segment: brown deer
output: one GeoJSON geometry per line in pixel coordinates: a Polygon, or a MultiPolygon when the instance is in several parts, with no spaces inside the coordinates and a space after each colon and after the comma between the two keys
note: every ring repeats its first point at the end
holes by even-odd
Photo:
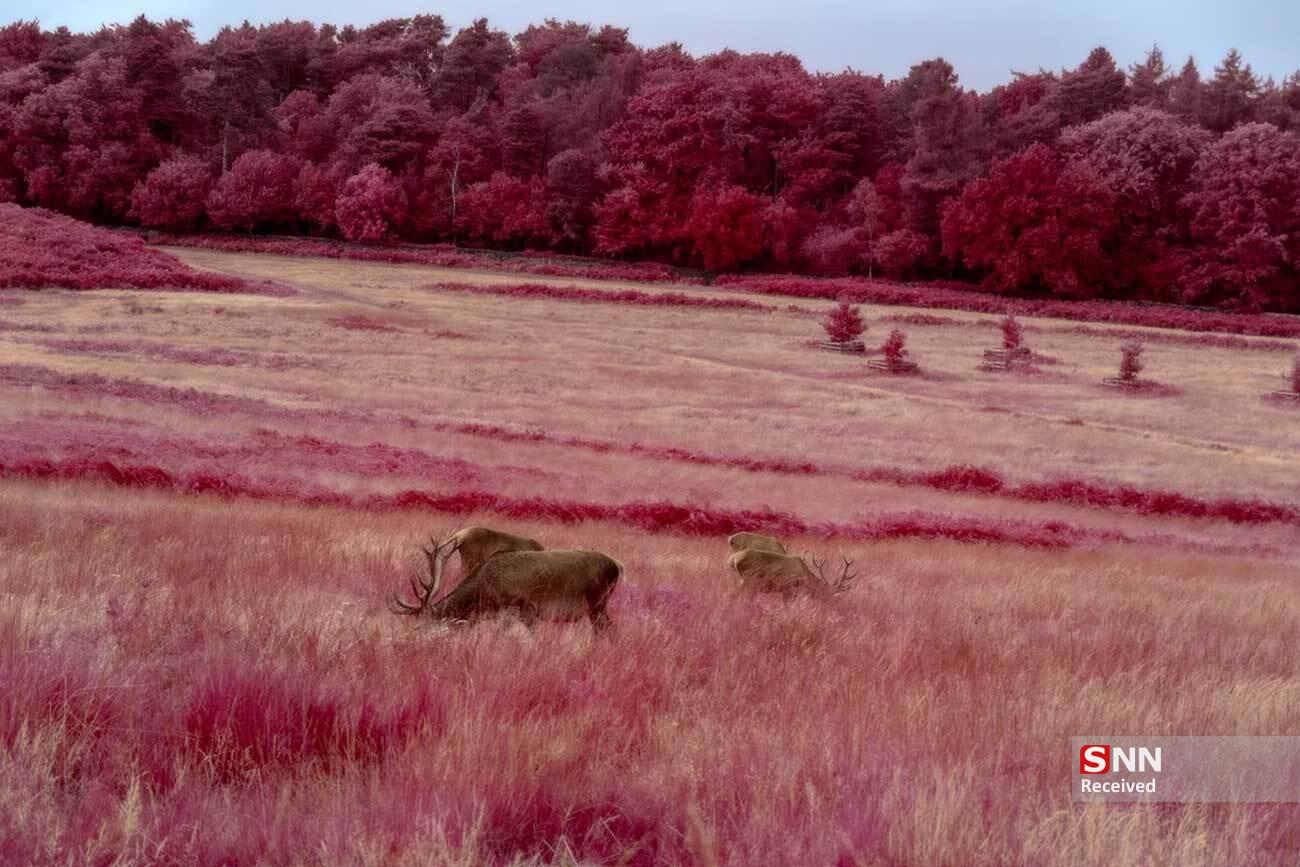
{"type": "Polygon", "coordinates": [[[834,581],[826,575],[825,562],[812,557],[814,569],[810,569],[803,558],[764,550],[746,549],[732,554],[727,562],[739,580],[742,589],[762,593],[779,593],[787,597],[803,593],[820,598],[827,598],[846,591],[857,577],[852,569],[853,561],[845,557],[841,574],[834,581]]]}
{"type": "Polygon", "coordinates": [[[443,543],[433,540],[433,547],[423,549],[430,579],[411,579],[417,603],[411,605],[394,595],[391,600],[393,611],[402,614],[417,615],[426,613],[435,620],[470,621],[502,611],[512,612],[529,624],[540,618],[552,620],[569,621],[587,616],[597,632],[610,625],[605,606],[624,570],[622,564],[606,555],[592,551],[575,550],[509,551],[494,554],[484,560],[444,597],[438,598],[442,573],[438,556],[452,540],[443,543]]]}
{"type": "Polygon", "coordinates": [[[459,553],[463,576],[467,576],[474,572],[489,558],[499,553],[518,551],[541,551],[545,548],[535,540],[482,527],[474,526],[455,531],[444,544],[435,543],[436,558],[434,580],[440,582],[447,563],[454,554],[459,553]]]}
{"type": "Polygon", "coordinates": [[[786,549],[781,542],[774,538],[751,532],[738,532],[729,537],[728,541],[732,550],[737,552],[745,550],[766,551],[778,554],[787,554],[786,549]]]}

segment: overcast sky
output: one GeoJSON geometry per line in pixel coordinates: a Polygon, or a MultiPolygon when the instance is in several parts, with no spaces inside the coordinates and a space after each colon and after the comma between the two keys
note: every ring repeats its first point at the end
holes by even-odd
{"type": "Polygon", "coordinates": [[[649,47],[676,40],[696,55],[730,47],[742,51],[786,51],[799,56],[812,71],[835,71],[848,67],[898,78],[916,61],[941,54],[953,63],[965,85],[982,89],[1007,80],[1010,71],[1075,67],[1094,45],[1105,44],[1124,67],[1139,59],[1154,41],[1160,43],[1169,65],[1178,66],[1192,53],[1206,75],[1230,47],[1237,47],[1258,73],[1279,79],[1300,67],[1300,3],[1295,0],[1186,0],[1178,5],[1148,0],[1070,0],[1032,3],[1021,0],[752,0],[660,0],[623,6],[595,0],[558,0],[534,5],[502,0],[449,0],[436,6],[402,0],[229,0],[221,3],[199,0],[6,0],[0,18],[37,18],[48,28],[64,24],[75,30],[91,30],[103,23],[126,22],[142,12],[154,19],[189,18],[201,39],[209,38],[221,25],[247,19],[255,23],[287,18],[359,24],[427,12],[439,13],[455,29],[482,15],[510,34],[547,17],[627,27],[634,42],[649,47]]]}

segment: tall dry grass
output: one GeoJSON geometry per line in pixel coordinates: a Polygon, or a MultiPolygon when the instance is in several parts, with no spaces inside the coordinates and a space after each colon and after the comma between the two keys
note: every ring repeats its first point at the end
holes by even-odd
{"type": "Polygon", "coordinates": [[[724,569],[725,540],[656,536],[602,523],[566,527],[472,515],[560,546],[589,545],[622,558],[629,570],[610,607],[617,628],[598,638],[584,625],[525,627],[506,618],[465,629],[417,625],[386,612],[382,600],[417,564],[419,538],[439,525],[426,517],[234,502],[82,485],[0,482],[0,827],[0,859],[6,863],[339,864],[1244,864],[1277,864],[1290,816],[1275,808],[1082,808],[1069,804],[1070,736],[1089,730],[1162,734],[1288,734],[1300,723],[1300,596],[1293,567],[1265,561],[1202,558],[1133,546],[1069,552],[911,541],[852,545],[865,580],[833,604],[780,604],[733,595],[724,569]]]}

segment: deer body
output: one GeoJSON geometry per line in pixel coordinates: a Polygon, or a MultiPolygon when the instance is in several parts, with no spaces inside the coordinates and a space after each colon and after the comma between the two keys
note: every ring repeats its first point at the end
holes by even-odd
{"type": "Polygon", "coordinates": [[[496,553],[484,560],[451,591],[440,599],[436,598],[441,579],[438,556],[450,541],[425,550],[432,580],[415,587],[417,605],[410,605],[394,598],[395,611],[406,614],[427,614],[435,620],[470,621],[501,612],[512,612],[529,623],[539,619],[570,621],[588,617],[595,629],[600,630],[610,623],[604,608],[624,571],[622,564],[602,553],[582,550],[531,550],[496,553]]]}
{"type": "Polygon", "coordinates": [[[781,542],[774,538],[751,532],[738,532],[729,537],[728,542],[733,551],[739,552],[746,550],[764,551],[784,555],[787,551],[781,542]]]}
{"type": "Polygon", "coordinates": [[[836,582],[826,578],[821,563],[814,561],[818,571],[813,571],[801,557],[764,550],[746,549],[733,553],[728,559],[728,565],[738,578],[742,589],[763,593],[778,593],[788,596],[804,593],[821,598],[830,597],[847,589],[855,576],[850,572],[851,561],[845,560],[844,572],[836,582]]]}

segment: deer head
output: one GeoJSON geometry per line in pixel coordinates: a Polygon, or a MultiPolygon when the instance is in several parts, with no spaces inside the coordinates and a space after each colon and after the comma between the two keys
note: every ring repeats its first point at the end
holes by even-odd
{"type": "Polygon", "coordinates": [[[857,573],[852,569],[854,561],[842,555],[843,567],[841,574],[833,580],[826,575],[826,561],[813,557],[811,559],[816,577],[832,595],[842,593],[849,589],[857,577],[857,573]]]}
{"type": "Polygon", "coordinates": [[[429,577],[428,582],[417,576],[411,578],[411,586],[416,598],[416,605],[405,602],[395,594],[390,599],[390,609],[399,614],[410,615],[417,615],[425,611],[437,597],[442,582],[443,572],[447,561],[455,551],[458,537],[454,534],[443,542],[434,537],[430,537],[431,546],[420,548],[426,560],[429,577]]]}

